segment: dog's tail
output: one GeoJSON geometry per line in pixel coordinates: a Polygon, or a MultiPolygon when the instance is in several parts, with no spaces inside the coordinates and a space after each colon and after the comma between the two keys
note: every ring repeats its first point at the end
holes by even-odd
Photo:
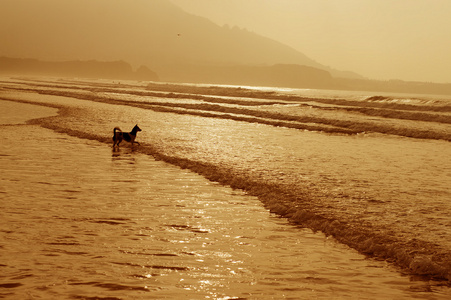
{"type": "Polygon", "coordinates": [[[117,142],[120,142],[116,133],[116,131],[118,131],[122,133],[121,129],[119,127],[115,127],[113,131],[113,139],[112,137],[113,143],[114,141],[113,147],[115,146],[117,142]]]}

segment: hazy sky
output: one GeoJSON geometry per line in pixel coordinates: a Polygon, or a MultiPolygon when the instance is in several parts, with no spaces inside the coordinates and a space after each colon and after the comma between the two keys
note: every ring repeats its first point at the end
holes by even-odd
{"type": "Polygon", "coordinates": [[[446,0],[170,0],[188,12],[205,17],[220,25],[238,26],[289,45],[320,63],[337,69],[353,71],[373,79],[397,79],[440,82],[451,82],[451,0],[446,0]]]}

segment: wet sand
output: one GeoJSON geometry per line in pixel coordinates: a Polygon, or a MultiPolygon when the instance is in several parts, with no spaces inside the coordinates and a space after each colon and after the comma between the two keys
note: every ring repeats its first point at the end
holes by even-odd
{"type": "Polygon", "coordinates": [[[77,138],[25,123],[26,118],[54,115],[57,110],[0,100],[4,114],[0,121],[0,137],[3,141],[0,147],[1,173],[0,251],[2,259],[0,266],[0,296],[4,298],[102,298],[121,299],[176,298],[187,297],[194,299],[216,298],[229,299],[238,298],[261,299],[284,298],[351,299],[410,299],[414,297],[429,299],[448,299],[449,289],[424,281],[413,281],[386,263],[371,260],[321,234],[291,225],[286,220],[268,212],[256,198],[209,181],[195,173],[155,160],[150,156],[125,148],[113,152],[109,144],[77,138]]]}

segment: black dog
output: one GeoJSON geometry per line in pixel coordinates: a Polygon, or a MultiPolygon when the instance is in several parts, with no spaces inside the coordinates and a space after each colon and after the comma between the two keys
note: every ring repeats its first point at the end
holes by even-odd
{"type": "Polygon", "coordinates": [[[114,141],[113,147],[118,146],[122,142],[120,141],[124,140],[128,142],[133,146],[134,142],[140,145],[140,143],[135,141],[137,134],[137,132],[142,131],[138,126],[139,125],[135,125],[131,132],[122,132],[122,131],[119,127],[115,127],[113,131],[114,135],[113,136],[113,143],[114,141]]]}

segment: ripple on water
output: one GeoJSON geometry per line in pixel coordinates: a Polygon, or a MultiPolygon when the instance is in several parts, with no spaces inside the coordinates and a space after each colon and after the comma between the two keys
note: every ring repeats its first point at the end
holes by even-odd
{"type": "Polygon", "coordinates": [[[203,298],[266,298],[277,297],[310,298],[351,297],[408,299],[414,296],[426,296],[431,294],[420,287],[429,286],[434,296],[440,297],[446,291],[424,282],[412,282],[382,262],[372,261],[320,234],[290,225],[286,220],[270,214],[257,199],[208,181],[193,173],[154,160],[144,154],[127,152],[113,153],[110,147],[100,143],[65,136],[34,126],[18,126],[4,130],[0,127],[0,135],[9,148],[2,147],[0,180],[5,197],[0,214],[1,256],[6,259],[0,267],[4,291],[0,295],[18,298],[34,297],[51,298],[149,298],[180,297],[203,298]],[[30,135],[41,136],[39,140],[28,139],[30,135]]]}

